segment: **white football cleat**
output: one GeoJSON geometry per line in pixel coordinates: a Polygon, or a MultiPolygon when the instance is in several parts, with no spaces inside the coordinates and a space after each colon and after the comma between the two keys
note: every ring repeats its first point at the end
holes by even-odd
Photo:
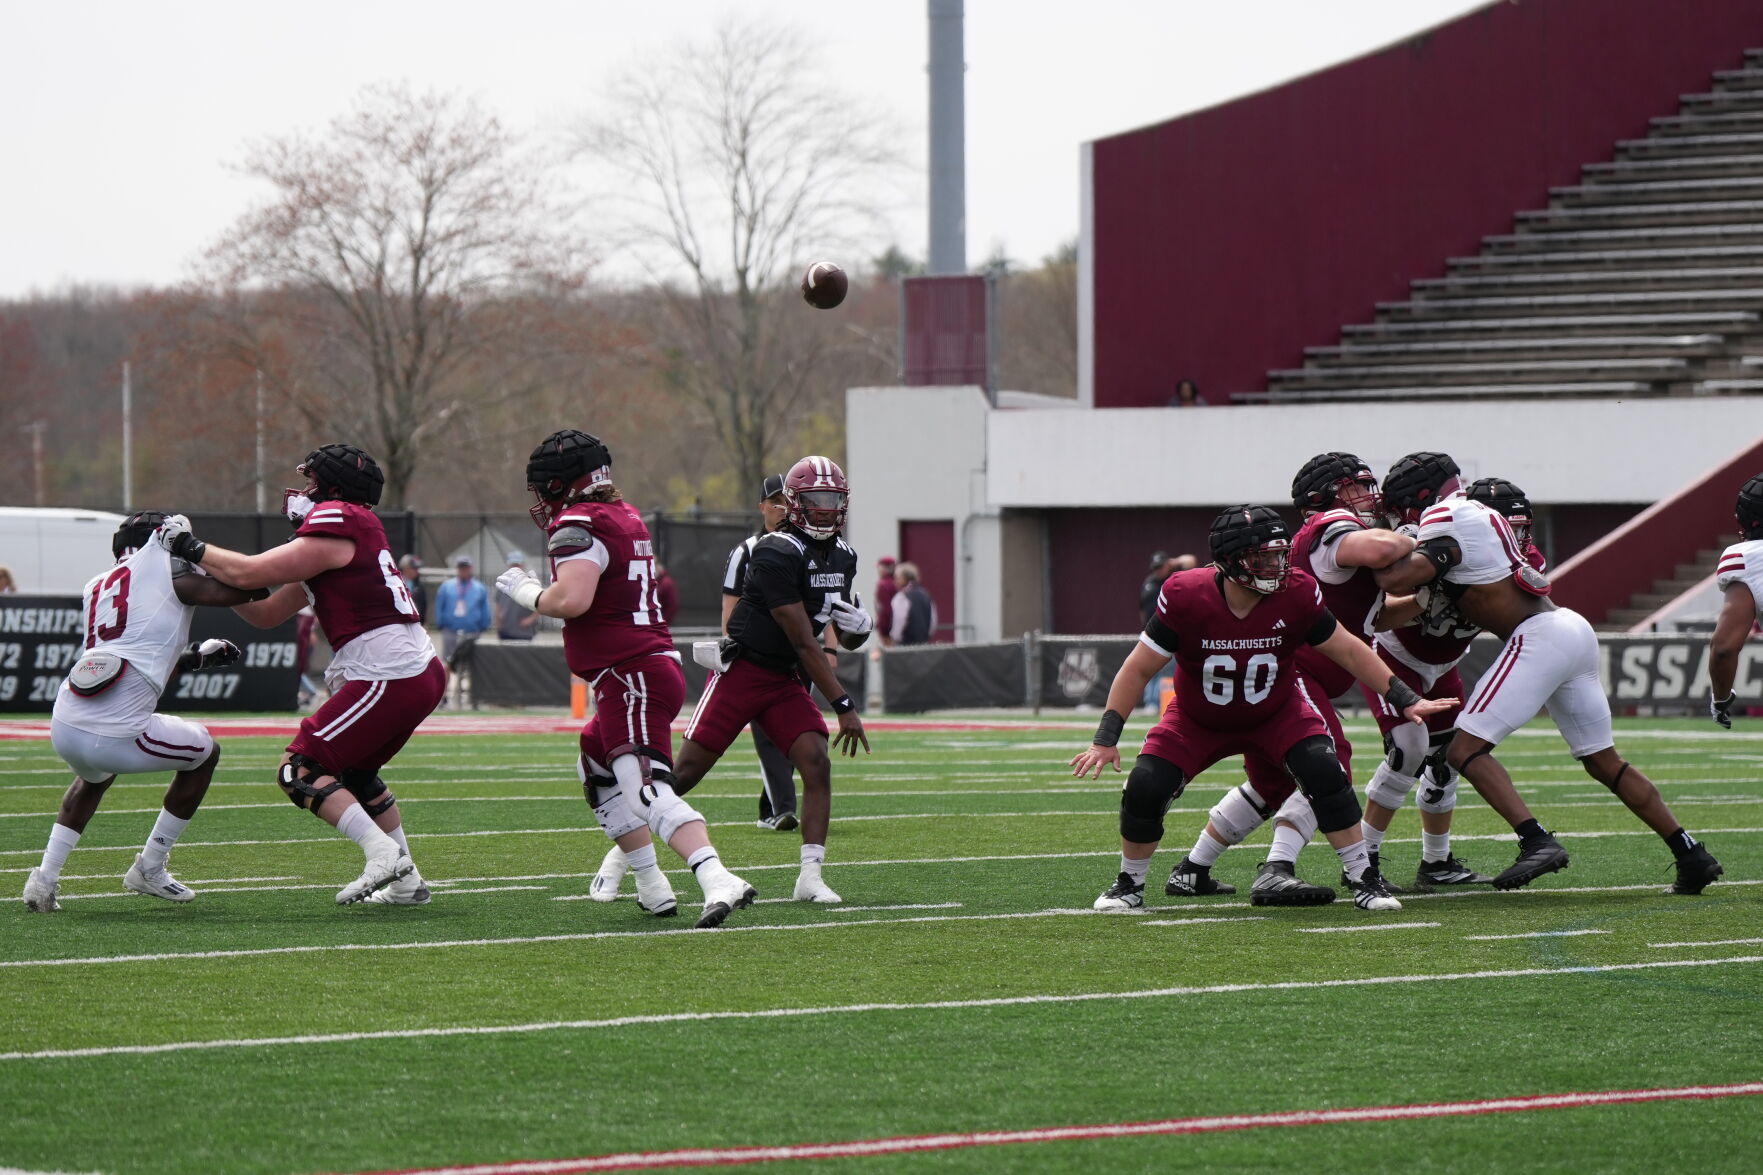
{"type": "Polygon", "coordinates": [[[819,904],[836,904],[842,902],[842,897],[825,884],[818,870],[811,871],[805,870],[799,874],[795,883],[792,900],[811,902],[819,904]]]}
{"type": "Polygon", "coordinates": [[[361,875],[337,893],[335,901],[339,905],[347,905],[362,901],[372,894],[396,880],[410,874],[415,868],[411,858],[400,851],[394,842],[391,852],[369,857],[361,875]]]}
{"type": "Polygon", "coordinates": [[[635,872],[637,903],[641,909],[650,914],[660,917],[674,916],[677,912],[678,902],[672,886],[660,868],[635,872]]]}
{"type": "Polygon", "coordinates": [[[365,900],[377,904],[408,906],[428,905],[432,900],[432,894],[418,871],[413,868],[408,874],[391,882],[382,888],[368,895],[365,900]]]}
{"type": "Polygon", "coordinates": [[[719,927],[733,911],[750,906],[757,897],[756,889],[735,875],[724,869],[721,876],[706,886],[705,903],[702,913],[695,927],[701,929],[719,927]]]}
{"type": "Polygon", "coordinates": [[[57,897],[58,884],[44,881],[40,875],[40,869],[34,867],[29,873],[23,892],[23,902],[28,911],[43,913],[54,912],[60,909],[57,897]]]}
{"type": "Polygon", "coordinates": [[[629,870],[628,857],[615,843],[606,854],[590,883],[589,892],[591,899],[600,902],[610,902],[616,900],[623,877],[629,870]]]}
{"type": "Polygon", "coordinates": [[[123,881],[125,888],[134,892],[157,897],[173,902],[184,903],[193,900],[195,893],[171,876],[164,864],[151,871],[143,867],[141,855],[137,854],[123,881]]]}

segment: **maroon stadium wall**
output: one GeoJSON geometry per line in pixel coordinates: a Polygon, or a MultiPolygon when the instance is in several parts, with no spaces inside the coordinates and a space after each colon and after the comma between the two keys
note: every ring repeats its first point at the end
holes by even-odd
{"type": "Polygon", "coordinates": [[[1411,278],[1441,275],[1446,258],[1476,252],[1481,236],[1509,231],[1515,211],[1546,206],[1549,186],[1576,183],[1582,164],[1609,158],[1616,140],[1645,135],[1650,117],[1675,113],[1681,93],[1706,91],[1714,70],[1740,66],[1745,48],[1763,45],[1763,4],[1756,0],[1518,0],[1491,5],[1409,41],[1253,96],[1093,144],[1094,384],[1097,407],[1162,406],[1181,377],[1193,377],[1214,404],[1265,385],[1266,371],[1300,365],[1303,346],[1335,342],[1341,325],[1371,320],[1376,301],[1404,298],[1411,278]]]}

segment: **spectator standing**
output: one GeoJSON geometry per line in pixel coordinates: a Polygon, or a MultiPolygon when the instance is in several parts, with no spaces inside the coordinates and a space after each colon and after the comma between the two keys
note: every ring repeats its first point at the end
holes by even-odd
{"type": "Polygon", "coordinates": [[[413,554],[407,554],[399,560],[400,574],[404,580],[408,592],[417,609],[418,622],[426,625],[429,613],[427,591],[420,578],[421,560],[413,554]]]}
{"type": "Polygon", "coordinates": [[[1152,553],[1148,573],[1142,582],[1139,591],[1138,601],[1142,627],[1155,612],[1159,593],[1164,582],[1172,572],[1175,561],[1167,552],[1160,550],[1152,553]]]}
{"type": "Polygon", "coordinates": [[[477,640],[492,623],[487,591],[474,577],[474,561],[469,555],[462,555],[455,561],[456,576],[442,584],[437,590],[435,601],[436,622],[443,635],[442,655],[454,677],[456,705],[464,692],[463,678],[470,675],[472,654],[477,640]]]}
{"type": "Polygon", "coordinates": [[[665,623],[671,625],[679,609],[679,597],[676,583],[664,566],[658,563],[655,566],[656,579],[654,589],[655,599],[661,611],[665,623]]]}
{"type": "Polygon", "coordinates": [[[892,602],[897,590],[895,575],[897,563],[893,556],[881,556],[877,563],[878,579],[873,594],[872,605],[875,609],[874,613],[876,628],[883,645],[892,644],[892,602]]]}
{"type": "MultiPolygon", "coordinates": [[[[499,639],[503,641],[531,641],[536,633],[537,615],[532,609],[526,608],[507,595],[499,593],[496,600],[496,625],[499,639]]],[[[517,550],[508,554],[508,569],[526,572],[523,553],[517,550]]]]}
{"type": "Polygon", "coordinates": [[[17,590],[13,575],[8,567],[0,566],[0,595],[7,594],[15,594],[17,590]]]}
{"type": "Polygon", "coordinates": [[[1200,392],[1195,381],[1185,378],[1178,381],[1175,391],[1167,406],[1175,407],[1204,406],[1208,404],[1207,400],[1200,392]]]}
{"type": "Polygon", "coordinates": [[[918,569],[912,562],[899,563],[895,572],[896,594],[891,602],[892,616],[892,640],[894,644],[906,646],[929,644],[937,625],[937,615],[934,600],[920,582],[918,569]]]}

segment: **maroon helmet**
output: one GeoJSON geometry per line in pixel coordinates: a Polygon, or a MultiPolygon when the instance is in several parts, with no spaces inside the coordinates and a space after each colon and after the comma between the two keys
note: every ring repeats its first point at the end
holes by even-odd
{"type": "Polygon", "coordinates": [[[842,530],[846,521],[849,492],[848,481],[838,465],[827,457],[809,456],[797,461],[785,475],[783,492],[788,521],[809,537],[821,540],[832,538],[842,530]]]}

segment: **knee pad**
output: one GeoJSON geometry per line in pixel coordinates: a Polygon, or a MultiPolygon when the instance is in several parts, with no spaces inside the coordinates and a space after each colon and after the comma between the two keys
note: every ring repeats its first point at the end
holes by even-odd
{"type": "Polygon", "coordinates": [[[1149,843],[1161,841],[1164,831],[1163,820],[1169,808],[1185,787],[1186,780],[1181,770],[1172,763],[1155,756],[1140,754],[1123,787],[1121,802],[1120,829],[1123,839],[1136,843],[1149,843]]]}
{"type": "Polygon", "coordinates": [[[1424,768],[1431,747],[1428,731],[1421,725],[1405,722],[1384,736],[1386,760],[1393,772],[1409,778],[1418,777],[1424,768]]]}
{"type": "Polygon", "coordinates": [[[1458,775],[1447,767],[1437,771],[1430,770],[1420,786],[1418,806],[1423,813],[1444,814],[1452,812],[1455,808],[1458,786],[1458,775]]]}
{"type": "Polygon", "coordinates": [[[1227,844],[1239,844],[1265,822],[1269,813],[1254,797],[1250,788],[1246,784],[1230,790],[1209,812],[1210,822],[1223,836],[1227,844]]]}
{"type": "Polygon", "coordinates": [[[329,769],[304,754],[295,753],[278,769],[277,782],[296,807],[316,812],[326,799],[345,785],[334,777],[329,785],[320,787],[316,781],[330,775],[329,769]]]}
{"type": "Polygon", "coordinates": [[[1376,803],[1392,811],[1401,809],[1405,805],[1409,793],[1416,785],[1417,777],[1400,773],[1387,761],[1380,762],[1367,786],[1366,798],[1368,803],[1376,803]]]}
{"type": "Polygon", "coordinates": [[[653,834],[664,842],[670,843],[675,834],[686,824],[696,821],[703,821],[703,816],[675,793],[670,785],[664,782],[650,784],[645,790],[648,798],[647,811],[648,824],[653,834]]]}
{"type": "Polygon", "coordinates": [[[370,817],[375,817],[389,810],[396,802],[396,798],[380,777],[362,770],[345,770],[339,777],[339,781],[357,800],[370,817]]]}
{"type": "Polygon", "coordinates": [[[1361,819],[1362,811],[1347,774],[1336,755],[1332,739],[1319,735],[1301,740],[1286,754],[1286,765],[1313,810],[1319,829],[1325,833],[1340,831],[1351,827],[1361,819]]]}
{"type": "Polygon", "coordinates": [[[1302,793],[1293,793],[1276,813],[1276,820],[1292,826],[1307,841],[1314,837],[1318,829],[1318,821],[1313,805],[1302,793]]]}

